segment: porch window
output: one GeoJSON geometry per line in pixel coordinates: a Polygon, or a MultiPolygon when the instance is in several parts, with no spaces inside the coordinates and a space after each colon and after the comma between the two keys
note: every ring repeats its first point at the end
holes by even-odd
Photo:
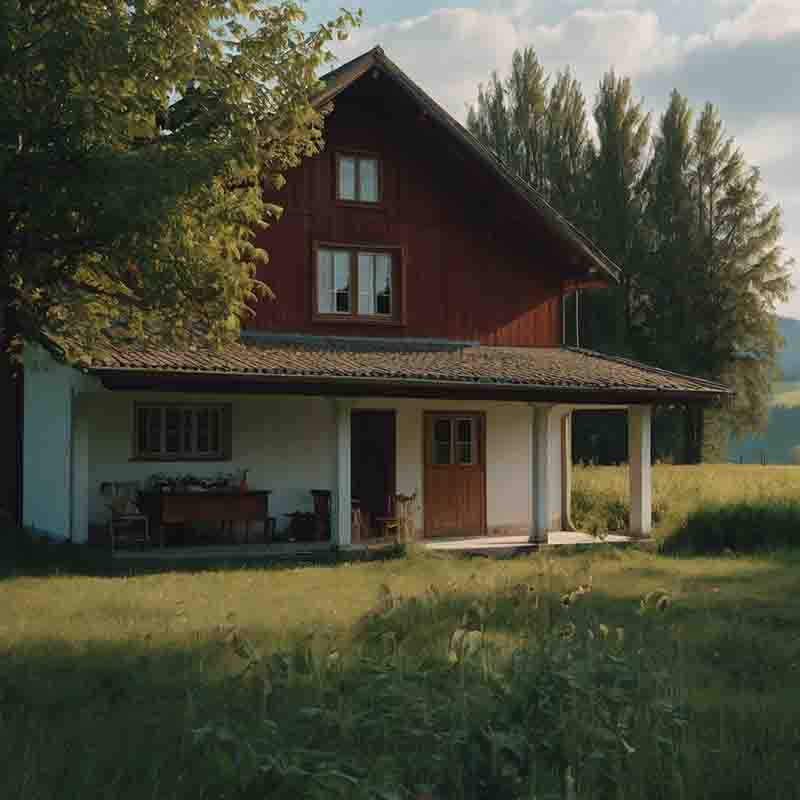
{"type": "Polygon", "coordinates": [[[350,154],[337,154],[337,174],[336,179],[337,199],[350,202],[374,204],[380,202],[379,170],[378,157],[350,154]]]}
{"type": "Polygon", "coordinates": [[[225,404],[206,405],[150,404],[136,404],[134,414],[134,458],[154,460],[222,460],[230,458],[230,406],[225,404]]]}
{"type": "Polygon", "coordinates": [[[388,250],[349,249],[330,247],[317,247],[316,252],[316,296],[315,307],[316,315],[390,322],[397,320],[398,271],[395,252],[388,250]]]}

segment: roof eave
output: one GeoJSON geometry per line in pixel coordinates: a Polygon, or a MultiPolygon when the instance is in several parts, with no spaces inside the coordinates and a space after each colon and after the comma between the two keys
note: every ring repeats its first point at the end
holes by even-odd
{"type": "Polygon", "coordinates": [[[421,378],[404,378],[388,379],[362,376],[300,375],[278,375],[253,372],[223,372],[184,370],[157,370],[103,367],[89,370],[110,390],[176,391],[198,390],[236,393],[265,392],[322,395],[415,397],[456,396],[473,399],[513,396],[518,401],[608,404],[654,404],[699,403],[708,404],[720,402],[730,391],[705,390],[659,389],[648,387],[598,387],[479,381],[462,381],[421,378]]]}

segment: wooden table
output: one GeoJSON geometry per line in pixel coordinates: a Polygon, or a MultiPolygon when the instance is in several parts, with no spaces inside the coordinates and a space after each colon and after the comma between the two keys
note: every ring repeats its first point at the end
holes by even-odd
{"type": "Polygon", "coordinates": [[[265,539],[268,535],[270,526],[269,513],[269,490],[241,492],[237,490],[232,491],[209,490],[209,491],[147,492],[140,494],[140,507],[149,516],[151,530],[158,532],[162,548],[164,544],[163,525],[217,522],[223,531],[226,524],[241,522],[248,523],[263,520],[265,539]]]}

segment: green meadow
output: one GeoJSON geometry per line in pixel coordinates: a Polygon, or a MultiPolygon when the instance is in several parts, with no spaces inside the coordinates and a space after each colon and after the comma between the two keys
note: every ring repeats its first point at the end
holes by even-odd
{"type": "MultiPolygon", "coordinates": [[[[0,795],[10,798],[392,798],[565,798],[791,798],[800,792],[800,552],[764,532],[716,555],[675,555],[599,545],[590,550],[549,552],[511,560],[458,559],[411,552],[397,559],[323,566],[236,567],[123,574],[25,559],[7,560],[0,579],[0,795]]],[[[791,510],[796,488],[792,470],[658,467],[655,476],[656,505],[662,516],[661,545],[691,529],[711,508],[763,509],[771,502],[791,510]]],[[[604,527],[624,503],[625,471],[600,468],[575,472],[576,510],[604,527]]]]}

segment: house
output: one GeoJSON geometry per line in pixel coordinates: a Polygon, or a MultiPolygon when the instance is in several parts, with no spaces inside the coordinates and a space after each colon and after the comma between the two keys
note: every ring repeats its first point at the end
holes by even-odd
{"type": "Polygon", "coordinates": [[[107,499],[101,490],[116,482],[145,481],[152,475],[247,473],[248,487],[269,493],[269,512],[280,534],[296,510],[310,510],[311,490],[330,491],[333,542],[344,548],[353,543],[354,502],[374,520],[384,513],[386,498],[398,493],[418,496],[415,526],[424,537],[522,532],[536,542],[569,525],[570,418],[575,409],[626,409],[630,419],[631,533],[646,536],[651,528],[650,414],[657,403],[716,403],[729,391],[719,384],[563,345],[563,299],[570,291],[617,282],[621,272],[598,248],[521,181],[376,48],[326,75],[319,103],[333,102],[323,152],[292,172],[278,200],[286,208],[283,220],[257,237],[272,259],[262,275],[278,299],[261,301],[240,342],[222,351],[145,349],[107,343],[89,369],[78,371],[30,348],[25,356],[23,523],[78,542],[107,517],[107,499]]]}

